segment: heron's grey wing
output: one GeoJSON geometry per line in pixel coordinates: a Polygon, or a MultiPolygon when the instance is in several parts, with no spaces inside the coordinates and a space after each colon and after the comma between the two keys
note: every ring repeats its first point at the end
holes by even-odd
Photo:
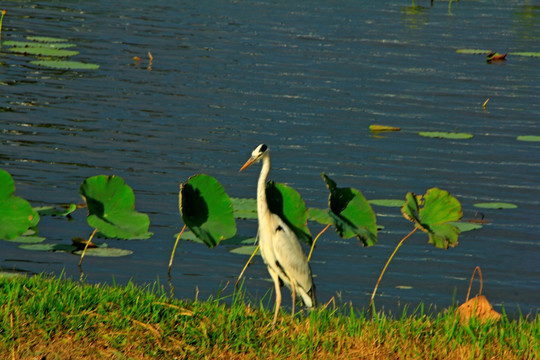
{"type": "Polygon", "coordinates": [[[298,284],[306,293],[310,291],[313,285],[311,270],[306,257],[302,249],[300,242],[295,234],[283,221],[279,216],[272,214],[273,233],[272,234],[274,252],[276,259],[288,277],[293,278],[296,284],[298,284]]]}

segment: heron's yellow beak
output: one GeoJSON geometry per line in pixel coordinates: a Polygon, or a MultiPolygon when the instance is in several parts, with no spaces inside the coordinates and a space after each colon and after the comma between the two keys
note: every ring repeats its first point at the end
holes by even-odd
{"type": "Polygon", "coordinates": [[[241,172],[251,165],[256,161],[256,158],[252,157],[241,167],[242,168],[238,171],[241,172]]]}

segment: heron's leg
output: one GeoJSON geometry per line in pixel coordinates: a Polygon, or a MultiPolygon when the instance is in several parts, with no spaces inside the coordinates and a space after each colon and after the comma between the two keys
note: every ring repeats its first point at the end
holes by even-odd
{"type": "Polygon", "coordinates": [[[296,285],[293,280],[291,283],[292,299],[292,315],[291,315],[294,320],[295,309],[296,299],[296,285]]]}
{"type": "Polygon", "coordinates": [[[276,323],[279,310],[282,298],[281,297],[281,292],[280,287],[279,276],[274,271],[269,268],[269,272],[274,282],[275,286],[275,290],[276,294],[275,295],[276,299],[274,316],[272,326],[272,328],[274,328],[276,323]]]}

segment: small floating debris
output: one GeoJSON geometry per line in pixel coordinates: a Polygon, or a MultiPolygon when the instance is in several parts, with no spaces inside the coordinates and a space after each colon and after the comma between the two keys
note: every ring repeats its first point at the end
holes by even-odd
{"type": "Polygon", "coordinates": [[[397,127],[381,125],[371,125],[370,124],[369,129],[371,132],[384,132],[399,131],[402,129],[398,127],[397,127]]]}

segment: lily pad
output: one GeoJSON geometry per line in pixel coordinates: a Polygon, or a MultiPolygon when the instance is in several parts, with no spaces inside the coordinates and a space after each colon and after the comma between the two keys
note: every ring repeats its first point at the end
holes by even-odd
{"type": "Polygon", "coordinates": [[[215,247],[220,241],[231,237],[236,234],[236,223],[234,218],[232,202],[222,186],[214,177],[204,174],[199,174],[189,178],[185,184],[180,184],[179,201],[180,212],[184,222],[189,229],[210,248],[215,247]]]}
{"type": "Polygon", "coordinates": [[[356,236],[362,242],[364,246],[373,246],[377,241],[377,227],[375,214],[370,205],[361,192],[353,188],[338,188],[335,182],[323,173],[322,176],[330,193],[329,198],[329,206],[328,215],[331,220],[330,224],[334,226],[339,236],[346,239],[356,236]]]}
{"type": "Polygon", "coordinates": [[[31,227],[37,225],[39,219],[39,215],[32,208],[28,201],[14,195],[15,189],[15,184],[10,174],[0,168],[0,239],[9,240],[13,239],[24,233],[31,227]]]}
{"type": "MultiPolygon", "coordinates": [[[[240,247],[231,249],[230,252],[235,254],[244,255],[250,256],[255,250],[258,247],[255,245],[247,245],[240,247]]],[[[260,255],[260,250],[258,250],[256,255],[260,255]]]]}
{"type": "Polygon", "coordinates": [[[406,201],[401,210],[404,217],[409,220],[415,223],[417,227],[428,234],[429,238],[429,242],[439,248],[446,249],[450,246],[455,247],[461,230],[451,222],[459,221],[463,215],[461,205],[457,199],[449,194],[447,191],[436,188],[430,188],[424,196],[419,196],[409,192],[406,196],[406,201]]]}
{"type": "Polygon", "coordinates": [[[449,222],[447,223],[455,226],[459,229],[461,233],[480,229],[483,227],[481,224],[477,223],[465,222],[461,221],[458,221],[454,222],[449,222]]]}
{"type": "Polygon", "coordinates": [[[372,205],[387,207],[402,207],[404,203],[404,200],[400,199],[372,199],[374,200],[369,200],[369,203],[372,205]]]}
{"type": "MultiPolygon", "coordinates": [[[[85,256],[108,257],[120,257],[127,256],[133,254],[133,251],[125,249],[106,247],[98,247],[96,248],[88,248],[85,253],[85,256]]],[[[83,252],[83,250],[78,250],[73,253],[80,256],[83,252]]]]}
{"type": "Polygon", "coordinates": [[[234,217],[242,219],[257,219],[257,204],[256,199],[246,198],[231,198],[232,203],[234,211],[234,217]]]}
{"type": "Polygon", "coordinates": [[[518,208],[518,206],[514,204],[510,203],[502,202],[485,202],[481,203],[477,203],[473,205],[478,208],[493,209],[511,209],[518,208]]]}
{"type": "Polygon", "coordinates": [[[51,37],[37,36],[27,36],[26,39],[30,41],[43,42],[51,43],[62,42],[66,42],[69,40],[62,38],[51,37]]]}
{"type": "Polygon", "coordinates": [[[524,136],[519,136],[518,135],[517,140],[521,141],[534,142],[540,142],[540,136],[530,135],[522,135],[524,136]]]}
{"type": "Polygon", "coordinates": [[[419,132],[420,137],[421,136],[433,138],[456,139],[454,140],[469,139],[473,137],[473,135],[468,133],[444,132],[419,132]]]}
{"type": "Polygon", "coordinates": [[[6,50],[12,52],[27,55],[31,55],[51,57],[68,57],[73,56],[79,54],[79,51],[60,49],[48,47],[12,47],[10,48],[6,48],[6,50]]]}
{"type": "Polygon", "coordinates": [[[312,238],[309,230],[307,226],[307,212],[305,203],[298,192],[294,189],[284,184],[271,181],[269,181],[266,186],[266,193],[268,205],[271,212],[278,215],[291,229],[301,241],[311,244],[312,238]]]}
{"type": "Polygon", "coordinates": [[[88,224],[93,227],[98,229],[104,236],[111,238],[131,239],[142,235],[148,232],[149,223],[149,219],[147,215],[134,210],[134,205],[135,199],[132,189],[126,184],[122,178],[113,175],[111,176],[100,175],[88,178],[81,185],[79,192],[87,204],[89,214],[87,218],[88,224]]]}
{"type": "Polygon", "coordinates": [[[11,241],[9,242],[21,243],[30,244],[34,244],[43,242],[43,241],[47,239],[45,237],[35,236],[19,236],[15,238],[8,241],[11,241]]]}
{"type": "Polygon", "coordinates": [[[456,53],[466,54],[481,55],[485,55],[491,52],[491,50],[479,49],[459,49],[455,51],[457,52],[456,53]]]}
{"type": "Polygon", "coordinates": [[[540,52],[511,52],[508,54],[516,56],[533,57],[540,57],[540,52]]]}
{"type": "Polygon", "coordinates": [[[41,215],[58,216],[67,216],[73,212],[78,208],[75,204],[67,204],[64,209],[58,209],[52,206],[36,207],[33,209],[36,211],[41,215]]]}
{"type": "Polygon", "coordinates": [[[58,244],[23,244],[19,246],[19,248],[27,250],[38,251],[52,251],[71,252],[76,250],[77,248],[76,247],[72,245],[58,244]]]}
{"type": "Polygon", "coordinates": [[[38,42],[18,41],[6,41],[1,45],[6,46],[8,46],[20,48],[41,48],[45,47],[59,49],[63,49],[73,47],[77,46],[75,45],[77,44],[67,43],[50,43],[38,42]]]}
{"type": "Polygon", "coordinates": [[[94,70],[99,69],[99,65],[95,64],[72,61],[47,60],[37,60],[30,62],[31,64],[46,67],[55,69],[72,70],[94,70]]]}

